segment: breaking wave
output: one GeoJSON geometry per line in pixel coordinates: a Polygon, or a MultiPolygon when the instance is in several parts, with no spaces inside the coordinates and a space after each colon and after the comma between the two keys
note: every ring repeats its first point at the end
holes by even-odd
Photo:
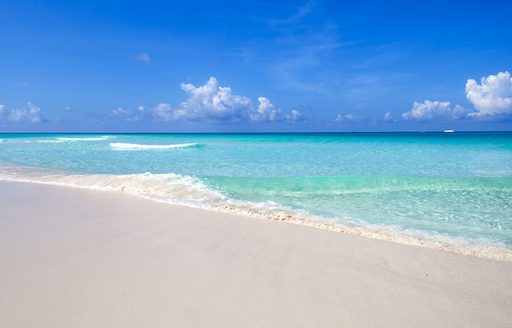
{"type": "MultiPolygon", "coordinates": [[[[68,141],[60,140],[50,139],[52,140],[37,140],[34,142],[41,143],[64,143],[68,141]]],[[[26,143],[30,143],[32,141],[25,141],[26,143]]]]}
{"type": "Polygon", "coordinates": [[[56,138],[56,140],[61,141],[103,141],[109,139],[109,137],[107,136],[103,136],[101,137],[60,137],[56,138]]]}
{"type": "Polygon", "coordinates": [[[188,148],[200,146],[200,144],[194,143],[173,144],[163,145],[150,145],[142,144],[122,143],[110,143],[110,147],[113,149],[118,150],[142,150],[163,149],[167,149],[188,148]]]}
{"type": "MultiPolygon", "coordinates": [[[[40,143],[65,143],[69,142],[90,141],[102,141],[107,140],[111,137],[105,136],[101,136],[103,137],[58,137],[54,139],[47,139],[35,140],[35,142],[40,143]]],[[[30,141],[24,141],[27,142],[32,142],[30,141]]]]}
{"type": "Polygon", "coordinates": [[[68,174],[53,172],[48,170],[7,166],[1,165],[0,180],[27,182],[124,193],[164,203],[179,205],[184,205],[192,207],[282,221],[333,231],[342,232],[377,239],[450,251],[456,253],[500,260],[512,261],[512,250],[498,245],[476,245],[469,240],[441,235],[427,234],[419,231],[367,224],[362,225],[336,221],[311,214],[305,211],[289,208],[273,202],[254,202],[242,201],[230,198],[206,184],[203,180],[193,177],[171,173],[165,174],[154,174],[150,173],[117,175],[107,174],[68,174]]]}

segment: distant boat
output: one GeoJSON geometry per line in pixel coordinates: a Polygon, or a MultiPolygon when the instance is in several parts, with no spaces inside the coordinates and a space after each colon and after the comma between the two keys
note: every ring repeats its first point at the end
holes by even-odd
{"type": "Polygon", "coordinates": [[[442,131],[445,133],[454,133],[455,131],[451,129],[447,129],[447,130],[442,131]]]}

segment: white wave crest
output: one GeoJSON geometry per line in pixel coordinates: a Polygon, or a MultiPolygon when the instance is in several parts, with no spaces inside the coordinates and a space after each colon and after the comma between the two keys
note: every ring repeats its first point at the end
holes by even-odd
{"type": "Polygon", "coordinates": [[[101,137],[60,137],[56,138],[56,140],[61,141],[101,141],[109,139],[109,137],[107,136],[103,136],[101,137]]]}
{"type": "Polygon", "coordinates": [[[463,239],[444,236],[428,235],[417,231],[405,230],[391,227],[371,225],[362,226],[333,220],[313,215],[304,211],[288,208],[272,202],[257,203],[232,199],[210,188],[199,179],[193,177],[175,174],[154,174],[150,173],[117,175],[105,174],[93,174],[89,175],[56,173],[43,169],[26,168],[0,165],[0,180],[26,182],[82,188],[86,189],[121,192],[165,203],[177,205],[183,205],[217,211],[247,215],[262,218],[287,222],[327,230],[352,234],[375,239],[386,240],[404,244],[433,248],[463,254],[512,262],[512,250],[498,245],[483,244],[475,245],[463,239]]]}
{"type": "MultiPolygon", "coordinates": [[[[64,143],[68,142],[87,141],[103,141],[109,139],[109,137],[108,136],[105,136],[101,137],[58,137],[54,139],[47,139],[37,140],[34,142],[43,143],[64,143]]],[[[28,142],[32,142],[30,141],[25,141],[28,142]]]]}
{"type": "MultiPolygon", "coordinates": [[[[67,141],[61,140],[37,140],[34,142],[41,143],[64,143],[67,141]]],[[[33,141],[24,141],[27,143],[31,143],[33,141]]]]}
{"type": "Polygon", "coordinates": [[[68,174],[56,173],[42,169],[38,169],[14,167],[3,167],[0,171],[0,180],[28,182],[62,186],[74,187],[86,189],[121,192],[152,199],[157,201],[180,205],[187,205],[197,207],[204,207],[221,201],[226,198],[221,194],[209,189],[203,182],[196,178],[171,173],[167,174],[154,174],[150,173],[134,174],[113,175],[109,174],[68,174]]]}
{"type": "Polygon", "coordinates": [[[172,144],[164,145],[149,145],[143,144],[121,143],[110,143],[110,147],[113,149],[120,150],[140,150],[163,149],[168,149],[187,148],[199,146],[199,144],[195,143],[172,144]]]}

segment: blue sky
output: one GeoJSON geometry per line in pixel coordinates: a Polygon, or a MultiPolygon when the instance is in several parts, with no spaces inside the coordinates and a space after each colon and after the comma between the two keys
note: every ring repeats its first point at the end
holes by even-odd
{"type": "Polygon", "coordinates": [[[133,1],[18,1],[0,1],[0,131],[99,132],[164,132],[373,131],[415,131],[452,129],[465,130],[510,130],[512,126],[512,27],[510,23],[511,1],[246,1],[137,2],[133,1]]]}

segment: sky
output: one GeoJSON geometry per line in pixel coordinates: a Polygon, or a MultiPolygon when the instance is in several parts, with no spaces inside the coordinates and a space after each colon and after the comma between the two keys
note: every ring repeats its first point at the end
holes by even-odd
{"type": "Polygon", "coordinates": [[[52,1],[0,0],[0,132],[289,132],[478,130],[512,130],[512,46],[511,1],[324,1],[320,0],[286,1],[52,1]]]}

